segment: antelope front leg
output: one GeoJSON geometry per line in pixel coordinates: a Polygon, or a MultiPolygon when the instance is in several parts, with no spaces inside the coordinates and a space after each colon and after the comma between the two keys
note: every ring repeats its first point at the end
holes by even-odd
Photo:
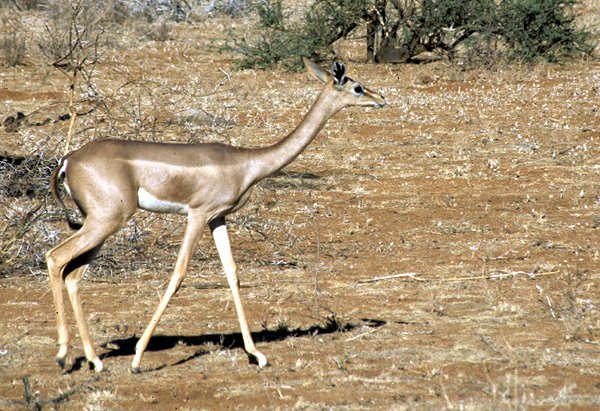
{"type": "Polygon", "coordinates": [[[191,213],[188,217],[188,222],[183,240],[176,263],[175,269],[168,286],[151,320],[146,329],[136,344],[135,355],[131,365],[131,369],[133,373],[137,374],[141,372],[140,366],[143,355],[148,345],[149,341],[157,326],[172,297],[178,290],[186,274],[190,259],[197,244],[202,230],[205,226],[207,220],[202,216],[196,216],[191,213]]]}
{"type": "Polygon", "coordinates": [[[245,349],[247,353],[255,357],[260,368],[269,365],[266,356],[256,349],[249,328],[243,307],[239,290],[239,281],[237,275],[237,268],[232,255],[230,243],[224,219],[222,218],[210,223],[210,226],[217,249],[220,258],[228,281],[229,286],[232,292],[235,306],[242,333],[245,349]]]}

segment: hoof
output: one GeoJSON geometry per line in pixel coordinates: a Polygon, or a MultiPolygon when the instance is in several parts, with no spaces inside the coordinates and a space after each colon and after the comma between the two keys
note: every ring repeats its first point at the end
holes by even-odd
{"type": "Polygon", "coordinates": [[[104,367],[102,361],[98,358],[96,357],[91,363],[96,373],[98,373],[102,371],[104,367]]]}
{"type": "Polygon", "coordinates": [[[141,368],[139,367],[132,367],[131,370],[132,374],[141,374],[141,368]]]}
{"type": "Polygon", "coordinates": [[[59,366],[64,371],[66,364],[65,358],[61,358],[57,357],[55,360],[55,361],[59,366]]]}
{"type": "Polygon", "coordinates": [[[261,353],[254,353],[256,354],[251,354],[255,359],[260,369],[270,365],[266,357],[261,353]]]}

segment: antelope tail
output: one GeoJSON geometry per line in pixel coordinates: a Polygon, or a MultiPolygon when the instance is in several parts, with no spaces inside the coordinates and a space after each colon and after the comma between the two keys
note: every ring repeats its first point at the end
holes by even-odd
{"type": "Polygon", "coordinates": [[[67,222],[70,228],[74,230],[78,230],[82,227],[82,223],[79,222],[74,219],[69,212],[69,210],[59,192],[58,188],[59,180],[63,180],[65,178],[66,168],[66,158],[64,157],[60,159],[58,164],[51,174],[50,189],[52,196],[56,198],[61,206],[65,214],[67,222]]]}

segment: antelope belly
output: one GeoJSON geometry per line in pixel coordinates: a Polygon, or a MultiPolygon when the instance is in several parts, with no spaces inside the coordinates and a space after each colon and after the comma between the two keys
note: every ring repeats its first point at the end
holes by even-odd
{"type": "Polygon", "coordinates": [[[143,188],[139,188],[137,196],[138,202],[138,207],[145,210],[149,211],[165,213],[170,213],[187,214],[189,210],[188,205],[159,199],[147,191],[143,188]]]}

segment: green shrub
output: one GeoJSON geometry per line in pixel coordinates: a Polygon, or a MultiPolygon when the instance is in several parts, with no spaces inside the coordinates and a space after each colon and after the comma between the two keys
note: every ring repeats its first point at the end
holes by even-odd
{"type": "MultiPolygon", "coordinates": [[[[398,19],[393,23],[398,27],[399,36],[395,33],[390,34],[391,38],[399,37],[400,45],[406,47],[411,57],[423,51],[441,50],[450,51],[457,45],[466,40],[474,33],[478,33],[488,40],[497,30],[495,26],[496,19],[495,15],[496,5],[494,0],[414,0],[405,2],[403,7],[396,8],[396,14],[388,13],[388,20],[398,19]]],[[[383,47],[394,47],[395,45],[384,42],[383,47]]]]}
{"type": "Polygon", "coordinates": [[[454,0],[422,0],[420,7],[413,9],[414,14],[412,25],[414,31],[422,35],[432,35],[438,34],[441,30],[449,28],[460,28],[469,32],[477,32],[486,31],[487,28],[493,27],[495,18],[494,14],[496,6],[494,0],[464,0],[460,1],[454,0]]]}
{"type": "Polygon", "coordinates": [[[573,8],[578,4],[578,0],[503,0],[498,7],[498,18],[500,30],[512,57],[529,62],[542,58],[548,61],[560,61],[567,57],[581,52],[589,54],[593,51],[590,34],[584,30],[578,29],[575,24],[576,15],[573,8]]]}
{"type": "Polygon", "coordinates": [[[369,0],[324,0],[316,3],[306,11],[301,19],[297,20],[292,19],[284,9],[281,0],[266,0],[258,3],[255,7],[258,17],[258,21],[250,40],[240,39],[237,33],[231,32],[229,36],[230,42],[223,50],[240,54],[244,56],[238,62],[239,66],[243,68],[255,67],[264,68],[278,65],[293,70],[301,68],[301,57],[308,57],[318,61],[322,60],[331,50],[331,46],[334,41],[349,34],[360,22],[369,4],[369,0]]]}
{"type": "Polygon", "coordinates": [[[300,56],[321,60],[330,53],[333,42],[347,35],[360,24],[366,22],[369,26],[367,42],[367,50],[377,43],[379,50],[369,52],[369,57],[384,62],[408,62],[421,52],[434,50],[449,54],[461,43],[470,55],[486,50],[480,59],[495,59],[502,56],[529,62],[538,60],[559,61],[579,53],[592,53],[594,48],[589,33],[576,27],[574,8],[580,0],[452,0],[408,0],[387,2],[379,0],[315,0],[302,16],[292,16],[283,8],[281,0],[262,0],[255,6],[258,20],[250,36],[241,39],[238,33],[230,33],[227,50],[243,55],[238,61],[242,68],[281,66],[294,69],[300,67],[300,56]]]}

